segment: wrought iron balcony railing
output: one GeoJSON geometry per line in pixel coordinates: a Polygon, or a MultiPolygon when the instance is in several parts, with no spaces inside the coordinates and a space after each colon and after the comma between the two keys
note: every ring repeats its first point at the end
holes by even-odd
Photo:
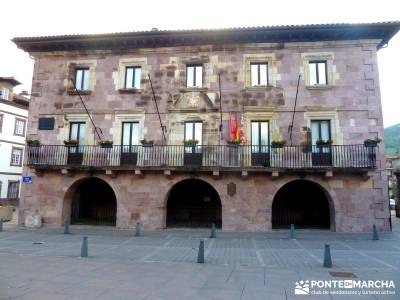
{"type": "Polygon", "coordinates": [[[345,168],[360,169],[376,168],[376,147],[367,147],[360,145],[294,146],[286,146],[279,148],[274,148],[270,146],[244,145],[212,145],[191,147],[170,145],[138,146],[128,146],[114,145],[109,147],[95,146],[77,146],[44,145],[40,146],[30,146],[27,150],[27,164],[31,166],[44,167],[106,168],[182,168],[260,168],[283,169],[341,169],[345,168]]]}

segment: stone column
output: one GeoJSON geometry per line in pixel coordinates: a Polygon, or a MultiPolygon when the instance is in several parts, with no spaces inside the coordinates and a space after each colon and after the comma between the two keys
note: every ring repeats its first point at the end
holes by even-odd
{"type": "Polygon", "coordinates": [[[395,207],[396,211],[396,217],[400,218],[400,170],[396,170],[394,173],[394,174],[396,177],[397,186],[396,205],[395,207]]]}

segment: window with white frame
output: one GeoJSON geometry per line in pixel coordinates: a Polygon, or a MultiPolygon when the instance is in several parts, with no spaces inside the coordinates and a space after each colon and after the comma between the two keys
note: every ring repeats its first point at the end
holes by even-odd
{"type": "Polygon", "coordinates": [[[325,60],[311,60],[313,61],[309,61],[309,77],[310,85],[326,85],[328,84],[327,61],[325,60]]]}
{"type": "Polygon", "coordinates": [[[77,90],[81,91],[85,91],[89,90],[89,68],[76,68],[75,71],[75,85],[77,90]]]}
{"type": "Polygon", "coordinates": [[[128,89],[140,89],[141,85],[141,75],[142,71],[141,67],[134,67],[130,66],[125,68],[125,88],[128,89]]]}
{"type": "Polygon", "coordinates": [[[14,135],[19,136],[24,136],[25,134],[26,121],[23,119],[16,118],[15,121],[14,131],[14,135]]]}
{"type": "Polygon", "coordinates": [[[187,65],[186,72],[186,78],[187,76],[186,84],[187,82],[187,87],[193,87],[198,88],[202,87],[203,83],[202,81],[203,77],[203,66],[201,65],[187,65]]]}
{"type": "Polygon", "coordinates": [[[9,100],[9,89],[4,87],[0,89],[0,99],[7,100],[9,100]]]}
{"type": "Polygon", "coordinates": [[[22,160],[23,150],[22,148],[18,148],[14,147],[12,148],[10,164],[12,166],[21,166],[22,164],[22,160]]]}
{"type": "Polygon", "coordinates": [[[18,181],[9,181],[8,185],[7,198],[11,198],[13,199],[18,198],[19,194],[19,186],[20,182],[18,181]]]}
{"type": "Polygon", "coordinates": [[[268,63],[262,62],[264,63],[252,63],[250,64],[251,72],[251,86],[267,86],[268,84],[268,63]]]}

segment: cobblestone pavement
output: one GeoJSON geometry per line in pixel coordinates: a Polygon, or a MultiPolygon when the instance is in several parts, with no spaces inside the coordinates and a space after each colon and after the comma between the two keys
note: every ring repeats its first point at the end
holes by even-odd
{"type": "Polygon", "coordinates": [[[325,231],[302,230],[297,232],[297,240],[290,240],[288,230],[277,231],[270,233],[224,233],[217,231],[217,239],[209,239],[209,230],[168,230],[152,232],[144,231],[142,237],[134,237],[133,230],[118,230],[107,228],[81,227],[71,226],[71,234],[64,236],[62,228],[47,228],[36,230],[6,227],[0,234],[0,299],[293,299],[304,297],[318,299],[400,299],[400,222],[395,220],[395,228],[392,233],[380,234],[380,241],[372,241],[372,234],[344,234],[325,231]],[[388,289],[396,295],[327,295],[299,296],[294,294],[295,282],[302,280],[339,280],[344,279],[371,280],[394,280],[395,289],[388,289]],[[322,268],[324,244],[329,244],[332,252],[333,269],[322,268]],[[196,264],[200,238],[205,240],[205,264],[196,264]],[[89,258],[79,258],[83,235],[89,238],[89,258]]]}

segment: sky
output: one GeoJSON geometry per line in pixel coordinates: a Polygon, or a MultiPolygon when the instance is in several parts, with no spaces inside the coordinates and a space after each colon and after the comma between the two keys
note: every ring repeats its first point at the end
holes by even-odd
{"type": "MultiPolygon", "coordinates": [[[[277,25],[304,24],[316,23],[400,21],[400,0],[336,0],[332,1],[298,0],[261,1],[253,0],[240,1],[206,0],[197,1],[183,0],[155,0],[151,1],[125,0],[102,1],[78,0],[59,1],[55,0],[9,0],[2,2],[2,18],[0,28],[0,76],[13,76],[22,83],[16,90],[18,92],[24,90],[30,91],[33,68],[33,61],[28,54],[19,49],[10,41],[13,37],[89,33],[119,32],[157,29],[187,29],[277,25]]],[[[384,127],[400,123],[400,94],[398,90],[400,83],[400,32],[390,42],[388,47],[378,52],[378,61],[384,120],[384,127]]]]}

